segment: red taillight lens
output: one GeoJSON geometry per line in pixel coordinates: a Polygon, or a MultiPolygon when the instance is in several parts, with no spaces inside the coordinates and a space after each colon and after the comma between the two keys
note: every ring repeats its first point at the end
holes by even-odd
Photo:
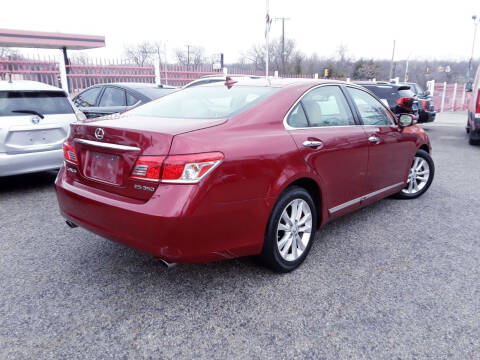
{"type": "Polygon", "coordinates": [[[141,156],[137,161],[131,175],[131,178],[141,179],[145,180],[154,181],[160,181],[162,165],[165,158],[165,156],[141,156]]]}
{"type": "Polygon", "coordinates": [[[66,161],[73,164],[78,165],[78,158],[74,148],[72,144],[71,144],[67,141],[65,141],[63,145],[64,157],[65,161],[66,161]]]}
{"type": "Polygon", "coordinates": [[[218,152],[214,152],[210,153],[168,156],[165,161],[161,178],[163,182],[194,183],[200,181],[207,173],[220,164],[224,157],[222,153],[218,152]]]}
{"type": "Polygon", "coordinates": [[[476,112],[477,114],[480,113],[480,89],[479,89],[477,94],[476,105],[476,112]]]}
{"type": "Polygon", "coordinates": [[[428,109],[428,104],[426,100],[422,100],[423,108],[426,112],[428,109]]]}
{"type": "Polygon", "coordinates": [[[413,103],[413,98],[407,97],[403,97],[398,99],[397,98],[397,103],[402,106],[407,108],[412,107],[413,103]]]}
{"type": "Polygon", "coordinates": [[[209,153],[166,156],[141,156],[137,161],[130,178],[161,182],[176,183],[195,183],[201,180],[207,173],[220,164],[224,157],[222,153],[218,152],[209,153]]]}

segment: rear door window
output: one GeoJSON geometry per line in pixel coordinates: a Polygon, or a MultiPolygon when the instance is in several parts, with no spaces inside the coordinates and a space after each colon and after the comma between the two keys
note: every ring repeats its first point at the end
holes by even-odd
{"type": "Polygon", "coordinates": [[[126,95],[124,90],[122,89],[117,88],[113,87],[106,87],[99,104],[99,107],[107,107],[122,106],[126,106],[126,95]]]}
{"type": "Polygon", "coordinates": [[[303,97],[301,101],[305,110],[310,126],[314,127],[335,126],[342,126],[355,125],[354,119],[344,95],[338,86],[322,86],[309,92],[303,97]]]}
{"type": "Polygon", "coordinates": [[[289,126],[296,128],[301,128],[308,127],[308,123],[303,107],[299,101],[290,113],[287,119],[287,122],[289,126]]]}
{"type": "Polygon", "coordinates": [[[383,125],[392,126],[396,125],[393,119],[385,108],[382,103],[366,92],[362,90],[350,87],[347,88],[352,97],[354,102],[356,105],[364,124],[367,125],[372,125],[381,126],[383,125]]]}
{"type": "Polygon", "coordinates": [[[136,98],[136,97],[131,94],[127,92],[127,106],[132,106],[138,103],[140,100],[136,98]]]}
{"type": "Polygon", "coordinates": [[[74,98],[74,104],[78,107],[93,107],[96,105],[98,97],[102,89],[101,85],[98,87],[92,88],[84,91],[78,95],[74,98]]]}
{"type": "Polygon", "coordinates": [[[29,114],[14,111],[34,111],[43,115],[56,114],[68,114],[75,113],[64,92],[60,91],[0,91],[0,116],[24,116],[29,114]]]}

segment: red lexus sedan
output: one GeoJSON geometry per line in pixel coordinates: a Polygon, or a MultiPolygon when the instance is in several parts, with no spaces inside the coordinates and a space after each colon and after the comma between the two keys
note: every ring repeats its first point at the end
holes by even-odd
{"type": "Polygon", "coordinates": [[[311,248],[316,230],[333,219],[391,195],[406,199],[416,198],[428,190],[434,175],[434,164],[430,156],[430,144],[427,135],[413,123],[412,115],[401,115],[398,119],[369,91],[352,83],[289,79],[242,79],[235,81],[227,77],[225,81],[188,88],[136,108],[124,114],[72,124],[70,136],[64,144],[65,164],[55,181],[60,210],[70,226],[80,226],[102,236],[149,253],[167,262],[204,262],[257,254],[266,265],[278,271],[291,271],[301,264],[311,248]]]}

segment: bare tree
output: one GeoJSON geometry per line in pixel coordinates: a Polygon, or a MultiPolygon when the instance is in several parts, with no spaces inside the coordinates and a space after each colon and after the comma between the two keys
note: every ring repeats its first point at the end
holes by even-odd
{"type": "Polygon", "coordinates": [[[20,55],[20,54],[18,50],[7,47],[0,47],[0,58],[5,58],[10,56],[15,57],[19,57],[20,55]]]}
{"type": "Polygon", "coordinates": [[[175,55],[179,64],[187,66],[192,66],[196,67],[205,63],[205,58],[204,51],[202,47],[187,45],[186,49],[178,48],[175,51],[175,55]]]}
{"type": "Polygon", "coordinates": [[[154,55],[157,50],[151,43],[147,42],[143,42],[136,45],[130,46],[125,46],[125,49],[124,53],[126,58],[141,67],[154,61],[154,55]]]}

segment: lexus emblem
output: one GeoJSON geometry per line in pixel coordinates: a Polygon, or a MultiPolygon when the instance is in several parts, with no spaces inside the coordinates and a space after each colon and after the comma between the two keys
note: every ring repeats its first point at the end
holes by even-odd
{"type": "Polygon", "coordinates": [[[104,130],[101,128],[97,128],[95,131],[95,136],[98,140],[102,140],[104,136],[104,130]]]}
{"type": "Polygon", "coordinates": [[[31,122],[34,124],[39,124],[40,120],[41,120],[39,116],[36,115],[31,118],[31,122]]]}

